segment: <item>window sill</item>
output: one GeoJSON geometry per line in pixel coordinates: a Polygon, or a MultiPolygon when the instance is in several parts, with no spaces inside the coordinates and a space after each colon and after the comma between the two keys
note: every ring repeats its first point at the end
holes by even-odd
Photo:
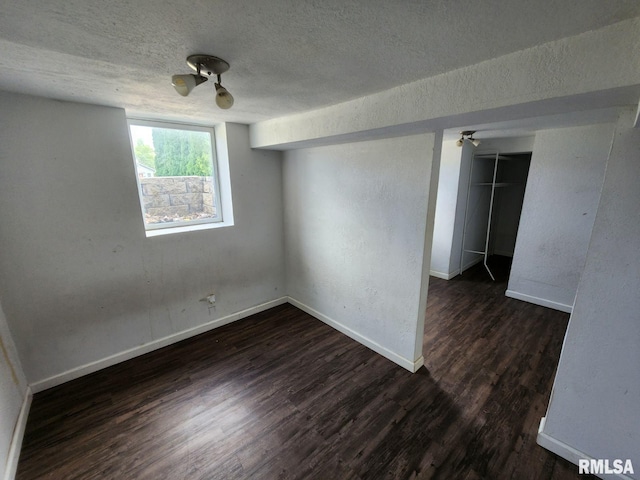
{"type": "Polygon", "coordinates": [[[233,226],[234,222],[227,222],[223,221],[223,222],[208,223],[191,225],[184,225],[180,226],[149,230],[145,230],[146,237],[152,237],[187,232],[221,228],[233,226]]]}

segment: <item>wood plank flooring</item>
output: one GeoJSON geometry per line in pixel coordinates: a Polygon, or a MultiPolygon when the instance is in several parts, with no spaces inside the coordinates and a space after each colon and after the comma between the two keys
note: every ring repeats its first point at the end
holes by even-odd
{"type": "Polygon", "coordinates": [[[290,305],[282,306],[35,395],[17,473],[17,480],[50,479],[426,479],[578,479],[577,468],[534,444],[540,417],[544,415],[567,321],[568,315],[503,297],[505,281],[491,282],[479,266],[452,281],[431,279],[425,333],[425,367],[413,375],[290,305]]]}

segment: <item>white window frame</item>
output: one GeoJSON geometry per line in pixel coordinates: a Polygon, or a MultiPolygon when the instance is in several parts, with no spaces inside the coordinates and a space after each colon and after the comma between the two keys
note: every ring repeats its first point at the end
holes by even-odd
{"type": "Polygon", "coordinates": [[[128,118],[127,123],[139,197],[140,207],[144,229],[147,237],[228,226],[233,225],[233,216],[231,206],[231,202],[229,172],[227,155],[220,155],[221,151],[217,143],[214,128],[203,126],[171,122],[148,120],[136,118],[128,118]],[[148,224],[145,220],[145,209],[142,188],[139,177],[131,128],[133,126],[155,127],[159,128],[205,132],[210,134],[212,153],[212,184],[214,195],[214,203],[216,207],[216,216],[210,218],[152,224],[148,224]]]}

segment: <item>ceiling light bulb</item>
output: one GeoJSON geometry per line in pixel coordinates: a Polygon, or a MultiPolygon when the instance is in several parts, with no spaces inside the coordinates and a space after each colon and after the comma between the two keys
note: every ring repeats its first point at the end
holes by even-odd
{"type": "Polygon", "coordinates": [[[456,146],[461,147],[462,147],[464,141],[463,138],[461,138],[456,141],[456,146]]]}
{"type": "Polygon", "coordinates": [[[219,108],[223,109],[227,109],[231,108],[234,102],[233,96],[222,86],[218,83],[215,84],[216,92],[216,103],[219,108]]]}
{"type": "Polygon", "coordinates": [[[475,147],[478,147],[480,143],[480,141],[476,139],[471,138],[469,139],[475,147]]]}
{"type": "Polygon", "coordinates": [[[203,76],[190,74],[186,74],[182,75],[172,75],[172,84],[177,92],[181,95],[186,97],[196,86],[201,84],[208,80],[208,78],[203,76]]]}

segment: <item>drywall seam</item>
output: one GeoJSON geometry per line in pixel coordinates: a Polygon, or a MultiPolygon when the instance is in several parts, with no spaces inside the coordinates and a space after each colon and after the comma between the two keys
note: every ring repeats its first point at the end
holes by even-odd
{"type": "Polygon", "coordinates": [[[28,416],[32,401],[33,395],[32,390],[28,387],[27,387],[21,409],[13,432],[5,470],[4,480],[14,480],[17,469],[23,439],[26,428],[28,416]]]}
{"type": "Polygon", "coordinates": [[[424,365],[424,357],[422,356],[412,361],[380,345],[374,341],[358,333],[346,326],[299,301],[291,297],[288,297],[288,302],[303,311],[344,334],[363,345],[409,371],[414,374],[418,369],[424,365]]]}
{"type": "MultiPolygon", "coordinates": [[[[578,461],[582,459],[591,460],[596,460],[591,457],[563,442],[551,436],[544,432],[546,417],[542,417],[540,423],[538,431],[537,440],[538,445],[567,460],[576,465],[578,465],[578,461]]],[[[611,478],[613,477],[626,480],[634,480],[633,478],[623,474],[609,474],[605,477],[599,477],[602,478],[611,478]]]]}
{"type": "Polygon", "coordinates": [[[287,303],[287,297],[283,297],[249,308],[177,333],[159,339],[75,368],[67,371],[33,383],[29,386],[34,394],[42,391],[91,373],[164,347],[206,332],[249,316],[283,304],[287,303]]]}
{"type": "Polygon", "coordinates": [[[572,313],[573,306],[568,305],[542,298],[529,295],[512,290],[507,290],[504,294],[508,297],[542,306],[568,313],[572,313]]]}

